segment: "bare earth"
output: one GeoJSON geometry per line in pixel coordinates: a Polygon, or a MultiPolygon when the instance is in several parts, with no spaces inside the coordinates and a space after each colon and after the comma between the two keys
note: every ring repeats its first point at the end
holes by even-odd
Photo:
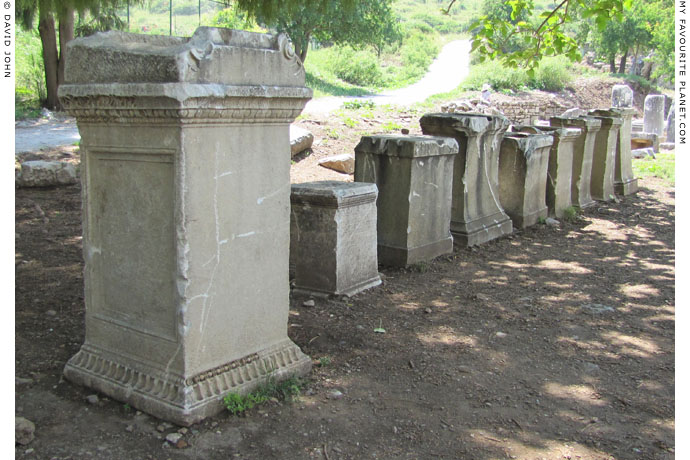
{"type": "MultiPolygon", "coordinates": [[[[674,189],[657,180],[642,180],[640,193],[617,202],[599,203],[573,222],[563,222],[557,227],[538,225],[473,249],[456,249],[453,254],[406,269],[380,268],[385,284],[351,298],[317,299],[315,307],[303,307],[304,298],[292,297],[288,335],[316,362],[298,402],[265,404],[240,417],[224,413],[189,428],[178,447],[165,442],[165,436],[180,429],[102,396],[94,405],[85,399],[95,392],[62,380],[62,368],[84,341],[80,187],[16,190],[16,413],[36,423],[36,439],[28,445],[15,447],[16,458],[39,459],[346,459],[376,458],[395,459],[674,459],[674,401],[675,214],[674,189]]],[[[336,153],[350,152],[362,134],[388,132],[388,126],[409,127],[415,134],[421,113],[378,109],[370,114],[345,113],[358,124],[349,128],[340,116],[302,119],[299,124],[315,133],[319,141],[312,154],[299,157],[292,168],[292,181],[352,178],[317,166],[316,159],[336,153]]],[[[55,150],[36,156],[67,155],[78,161],[78,153],[55,150]]]]}

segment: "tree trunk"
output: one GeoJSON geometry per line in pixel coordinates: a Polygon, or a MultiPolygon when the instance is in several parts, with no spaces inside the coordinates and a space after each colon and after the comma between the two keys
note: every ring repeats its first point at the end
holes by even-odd
{"type": "Polygon", "coordinates": [[[300,58],[300,61],[304,64],[306,59],[308,50],[310,37],[310,33],[307,33],[302,40],[297,40],[293,42],[293,47],[294,45],[296,55],[300,58]]]}
{"type": "Polygon", "coordinates": [[[616,71],[615,59],[615,55],[609,58],[610,72],[611,73],[615,73],[616,71]]]}
{"type": "Polygon", "coordinates": [[[68,7],[65,12],[60,14],[59,19],[59,49],[58,72],[58,88],[64,81],[64,73],[66,50],[66,44],[74,38],[74,10],[68,7]]]}
{"type": "Polygon", "coordinates": [[[57,43],[54,18],[51,14],[41,15],[39,21],[39,32],[42,44],[47,97],[44,105],[50,110],[54,110],[58,108],[59,103],[57,95],[58,81],[58,60],[57,43]]]}
{"type": "Polygon", "coordinates": [[[627,59],[629,51],[627,50],[626,50],[621,58],[619,69],[619,73],[622,74],[624,74],[626,69],[627,59]]]}

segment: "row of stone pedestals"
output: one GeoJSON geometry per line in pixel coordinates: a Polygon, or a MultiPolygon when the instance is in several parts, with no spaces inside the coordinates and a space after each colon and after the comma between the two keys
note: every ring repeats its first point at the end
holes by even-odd
{"type": "Polygon", "coordinates": [[[452,242],[473,246],[511,232],[513,223],[500,202],[524,213],[513,220],[523,227],[545,213],[544,199],[557,212],[569,199],[584,206],[589,195],[590,171],[604,171],[591,176],[604,200],[610,189],[612,162],[606,155],[593,157],[594,145],[604,145],[611,152],[612,136],[597,142],[586,128],[578,135],[565,127],[544,130],[557,135],[515,133],[502,140],[509,123],[504,117],[473,114],[430,114],[420,120],[425,137],[366,136],[356,149],[356,183],[303,184],[290,187],[289,127],[311,96],[302,65],[285,36],[200,27],[191,38],[144,36],[112,32],[74,40],[69,44],[60,96],[65,109],[76,117],[81,136],[86,337],[82,348],[65,366],[66,377],[163,419],[187,426],[223,409],[222,397],[231,392],[247,393],[266,379],[307,374],[312,362],[287,336],[289,305],[289,253],[294,254],[298,290],[349,295],[379,283],[378,259],[392,265],[407,265],[452,251],[452,242]],[[574,191],[565,199],[566,184],[571,179],[574,191]],[[502,150],[510,160],[498,161],[502,150]],[[566,172],[572,156],[572,177],[566,172]]]}
{"type": "Polygon", "coordinates": [[[473,246],[512,232],[513,227],[526,228],[551,215],[561,218],[570,206],[585,208],[597,201],[610,201],[616,193],[625,195],[636,192],[637,184],[632,175],[629,135],[632,110],[628,109],[592,110],[588,115],[576,118],[551,117],[550,126],[514,126],[508,132],[509,123],[504,117],[467,113],[426,114],[419,121],[425,136],[365,135],[355,149],[355,182],[320,182],[292,185],[291,256],[295,270],[295,291],[318,295],[333,294],[352,294],[378,283],[377,263],[390,266],[406,266],[452,252],[452,245],[473,246]]]}

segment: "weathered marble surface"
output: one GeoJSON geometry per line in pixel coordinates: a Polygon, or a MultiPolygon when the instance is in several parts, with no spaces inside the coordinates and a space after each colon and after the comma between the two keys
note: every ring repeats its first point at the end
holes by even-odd
{"type": "Polygon", "coordinates": [[[144,36],[111,31],[70,42],[60,98],[68,113],[76,117],[81,137],[83,196],[83,247],[85,264],[86,339],[82,348],[65,366],[65,377],[166,420],[186,426],[223,410],[222,397],[231,392],[247,393],[268,376],[279,378],[309,372],[311,362],[287,336],[290,167],[289,126],[312,95],[304,85],[304,72],[286,37],[201,27],[191,38],[144,36]]]}
{"type": "Polygon", "coordinates": [[[504,117],[471,113],[439,113],[424,115],[419,121],[424,134],[429,135],[455,138],[460,149],[454,163],[453,174],[453,185],[450,229],[456,245],[471,246],[483,243],[504,235],[512,233],[512,222],[501,206],[498,195],[498,164],[501,139],[510,122],[504,117]]]}
{"type": "Polygon", "coordinates": [[[381,265],[404,266],[432,259],[440,255],[452,252],[453,245],[450,230],[452,182],[453,178],[453,162],[458,150],[457,142],[451,138],[424,136],[379,135],[362,137],[355,149],[355,181],[376,183],[378,187],[377,211],[378,258],[381,265]]]}
{"type": "Polygon", "coordinates": [[[376,229],[377,209],[376,202],[378,191],[376,185],[371,183],[331,181],[318,181],[292,185],[291,202],[291,247],[295,269],[294,292],[319,296],[338,295],[350,296],[381,283],[377,268],[377,238],[376,229]]]}

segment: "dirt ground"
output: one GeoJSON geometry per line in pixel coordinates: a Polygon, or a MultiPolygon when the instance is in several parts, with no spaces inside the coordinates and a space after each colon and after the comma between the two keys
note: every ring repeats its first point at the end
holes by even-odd
{"type": "MultiPolygon", "coordinates": [[[[675,457],[674,369],[675,190],[656,179],[644,179],[638,194],[592,207],[575,220],[555,226],[538,225],[472,249],[455,249],[453,254],[405,269],[380,268],[384,284],[349,298],[316,299],[314,308],[303,306],[304,297],[291,297],[289,336],[315,361],[298,402],[265,404],[240,417],[224,413],[182,430],[101,395],[94,404],[86,399],[95,392],[63,380],[62,369],[84,340],[83,261],[81,251],[81,187],[16,190],[16,374],[15,413],[36,423],[36,437],[29,445],[15,447],[16,458],[37,459],[329,459],[671,459],[675,457]],[[181,448],[165,442],[166,434],[182,432],[181,448]]],[[[421,113],[378,109],[370,114],[337,113],[326,119],[301,119],[298,124],[313,131],[318,139],[312,153],[294,158],[292,182],[322,179],[352,180],[350,176],[316,166],[319,157],[350,151],[363,133],[397,132],[406,127],[417,134],[421,113]]],[[[78,153],[54,151],[37,155],[73,157],[78,153]]]]}

